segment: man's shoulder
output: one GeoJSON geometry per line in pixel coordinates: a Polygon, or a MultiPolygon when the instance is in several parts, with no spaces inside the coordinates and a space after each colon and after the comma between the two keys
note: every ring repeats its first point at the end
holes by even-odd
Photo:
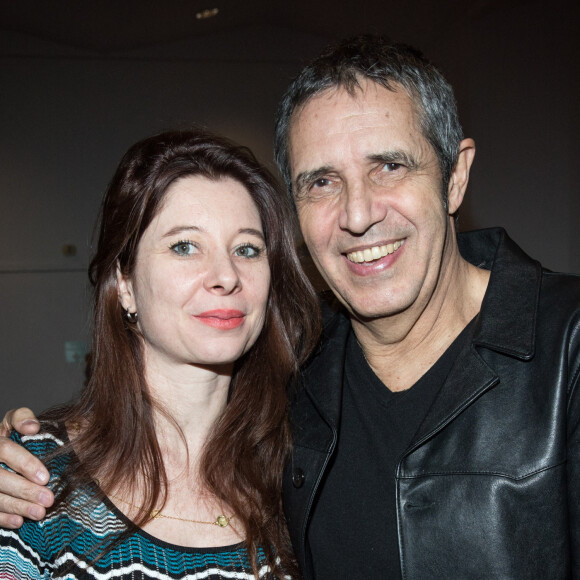
{"type": "Polygon", "coordinates": [[[515,303],[526,306],[526,311],[548,308],[555,308],[559,314],[576,312],[580,306],[580,274],[555,272],[542,266],[540,262],[529,256],[507,233],[503,228],[489,228],[460,233],[457,238],[460,251],[463,257],[472,264],[480,268],[491,270],[492,276],[487,294],[493,297],[493,305],[501,308],[505,315],[512,310],[515,303]],[[511,303],[512,309],[508,308],[511,303]]]}
{"type": "Polygon", "coordinates": [[[580,275],[569,273],[554,272],[543,268],[538,300],[538,315],[541,327],[559,325],[564,325],[571,329],[580,329],[580,275]]]}
{"type": "Polygon", "coordinates": [[[568,297],[573,301],[580,302],[580,274],[560,272],[556,272],[545,268],[543,268],[543,279],[542,284],[548,289],[555,289],[564,296],[568,297]]]}

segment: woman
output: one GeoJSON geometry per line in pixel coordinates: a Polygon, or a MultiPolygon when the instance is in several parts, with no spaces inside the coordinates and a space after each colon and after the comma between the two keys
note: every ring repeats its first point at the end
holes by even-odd
{"type": "Polygon", "coordinates": [[[19,531],[0,530],[0,577],[151,578],[281,577],[296,573],[280,503],[281,472],[290,441],[286,412],[285,386],[316,342],[318,325],[316,298],[301,270],[294,249],[291,215],[272,177],[247,150],[200,130],[160,134],[135,144],[124,156],[106,193],[101,212],[99,242],[88,272],[95,291],[91,377],[76,402],[44,413],[40,436],[13,437],[45,460],[52,476],[51,487],[57,499],[42,524],[28,520],[19,531]]]}

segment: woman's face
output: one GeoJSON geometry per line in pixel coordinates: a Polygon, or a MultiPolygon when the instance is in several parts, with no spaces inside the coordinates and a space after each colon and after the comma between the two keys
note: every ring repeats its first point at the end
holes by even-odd
{"type": "Polygon", "coordinates": [[[167,191],[160,211],[145,231],[138,245],[135,270],[130,279],[118,274],[118,291],[123,308],[138,314],[138,323],[144,342],[146,366],[154,365],[159,371],[181,365],[230,366],[254,344],[263,326],[270,284],[270,274],[262,225],[258,210],[245,187],[229,177],[213,181],[201,176],[188,176],[173,183],[167,191]]]}

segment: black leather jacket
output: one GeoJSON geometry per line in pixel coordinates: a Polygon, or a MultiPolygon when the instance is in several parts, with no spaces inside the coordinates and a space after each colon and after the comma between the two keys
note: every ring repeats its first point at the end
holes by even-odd
{"type": "MultiPolygon", "coordinates": [[[[460,354],[418,433],[396,469],[396,493],[400,565],[404,579],[538,579],[580,578],[580,305],[580,276],[551,273],[529,258],[500,228],[459,235],[459,249],[467,261],[493,271],[476,325],[473,343],[460,354]]],[[[335,314],[325,326],[325,337],[319,353],[302,374],[303,384],[292,407],[294,451],[284,477],[284,504],[294,548],[306,579],[314,578],[307,540],[309,520],[321,480],[335,448],[340,415],[346,341],[350,324],[345,315],[335,314]]]]}

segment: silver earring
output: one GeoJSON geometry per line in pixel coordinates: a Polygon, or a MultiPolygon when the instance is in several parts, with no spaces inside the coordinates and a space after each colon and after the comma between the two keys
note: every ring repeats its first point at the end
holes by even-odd
{"type": "Polygon", "coordinates": [[[138,318],[137,312],[131,312],[127,310],[125,312],[125,316],[128,322],[132,324],[136,323],[138,318]]]}

